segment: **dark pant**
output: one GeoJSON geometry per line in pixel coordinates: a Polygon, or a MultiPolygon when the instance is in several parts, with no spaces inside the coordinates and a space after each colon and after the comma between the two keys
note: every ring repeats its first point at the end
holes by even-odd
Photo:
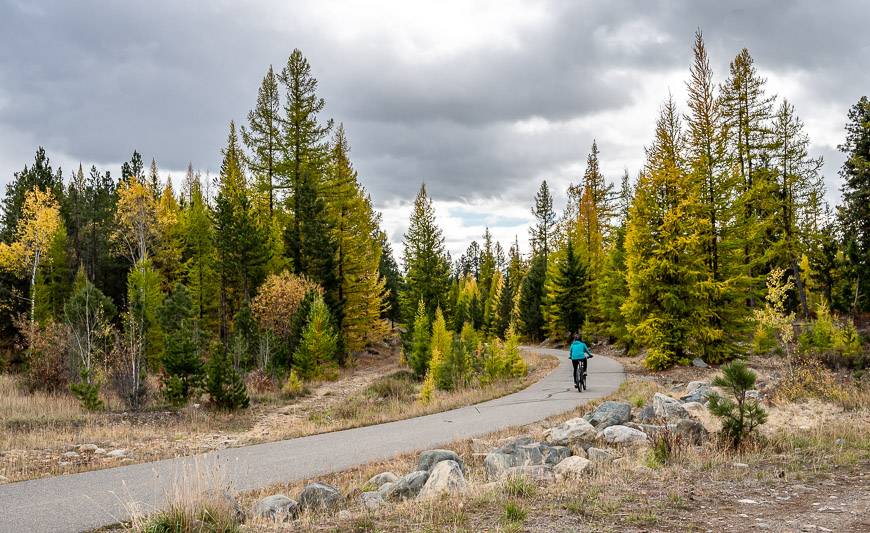
{"type": "Polygon", "coordinates": [[[573,374],[575,386],[579,383],[581,374],[586,372],[587,368],[587,359],[575,360],[577,359],[572,359],[573,370],[573,374]],[[578,366],[581,369],[578,373],[578,366]]]}

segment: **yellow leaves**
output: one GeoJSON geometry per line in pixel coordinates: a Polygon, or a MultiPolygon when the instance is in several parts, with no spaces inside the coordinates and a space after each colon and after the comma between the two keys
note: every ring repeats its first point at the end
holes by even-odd
{"type": "Polygon", "coordinates": [[[16,241],[11,244],[0,244],[0,268],[14,272],[19,272],[26,269],[31,269],[35,272],[39,265],[43,254],[61,226],[59,207],[51,192],[43,191],[37,187],[27,193],[16,233],[16,241]]]}
{"type": "Polygon", "coordinates": [[[313,290],[321,294],[323,292],[319,285],[303,276],[298,276],[285,271],[280,274],[275,274],[268,276],[251,303],[251,311],[260,327],[271,331],[280,338],[285,339],[289,337],[292,324],[292,320],[307,292],[313,290]]]}
{"type": "Polygon", "coordinates": [[[126,253],[134,263],[147,257],[149,244],[154,240],[157,233],[156,216],[157,207],[156,200],[152,191],[146,184],[135,176],[120,182],[117,191],[117,200],[115,217],[116,227],[113,238],[117,245],[126,253]]]}

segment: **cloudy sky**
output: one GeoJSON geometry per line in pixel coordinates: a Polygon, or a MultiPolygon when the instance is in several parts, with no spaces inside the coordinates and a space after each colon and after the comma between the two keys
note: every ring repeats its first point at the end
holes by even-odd
{"type": "Polygon", "coordinates": [[[346,124],[354,163],[384,217],[384,225],[397,246],[407,223],[408,206],[423,180],[434,198],[451,253],[457,254],[488,225],[501,241],[526,240],[530,201],[541,180],[546,178],[560,201],[568,183],[581,175],[592,138],[598,139],[604,172],[615,182],[626,168],[634,176],[641,164],[659,106],[670,91],[682,105],[694,30],[702,28],[718,81],[725,79],[728,63],[743,46],[749,49],[771,92],[790,99],[805,122],[814,155],[822,155],[830,201],[838,200],[840,153],[847,108],[870,90],[870,39],[866,29],[870,4],[858,1],[734,1],[730,2],[576,1],[329,1],[56,1],[0,0],[0,184],[31,161],[38,144],[68,173],[80,163],[114,171],[135,149],[157,160],[162,172],[179,177],[189,161],[204,173],[217,171],[229,119],[241,122],[255,101],[258,84],[270,63],[280,70],[292,48],[300,48],[310,61],[327,104],[326,115],[346,124]]]}

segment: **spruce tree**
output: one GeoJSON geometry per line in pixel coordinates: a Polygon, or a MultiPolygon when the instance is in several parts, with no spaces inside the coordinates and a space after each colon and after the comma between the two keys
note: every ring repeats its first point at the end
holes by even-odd
{"type": "Polygon", "coordinates": [[[393,324],[401,319],[401,310],[399,300],[399,296],[402,284],[401,273],[392,251],[392,247],[385,232],[381,231],[379,237],[381,248],[379,267],[379,273],[385,284],[385,303],[381,313],[382,318],[389,320],[393,324]]]}
{"type": "Polygon", "coordinates": [[[536,220],[534,225],[530,230],[530,240],[532,247],[534,253],[542,255],[546,264],[548,257],[554,246],[554,231],[556,223],[556,215],[553,209],[553,199],[551,195],[546,181],[543,180],[535,197],[535,202],[532,212],[536,220]]]}
{"type": "Polygon", "coordinates": [[[580,331],[587,317],[587,311],[590,300],[590,290],[587,265],[582,256],[574,247],[573,240],[568,238],[564,252],[555,265],[553,278],[549,282],[548,301],[553,323],[550,330],[551,337],[560,338],[565,338],[572,333],[576,333],[580,331]]]}
{"type": "Polygon", "coordinates": [[[195,322],[193,302],[186,287],[178,283],[164,301],[159,314],[165,338],[164,345],[164,352],[162,357],[164,396],[168,402],[174,406],[181,406],[185,404],[201,381],[203,373],[203,364],[199,356],[199,350],[195,341],[195,322]]]}
{"type": "Polygon", "coordinates": [[[849,111],[846,129],[846,141],[838,148],[847,156],[840,173],[844,182],[842,188],[843,202],[838,211],[838,215],[843,232],[844,249],[852,266],[850,276],[853,285],[851,301],[851,307],[854,312],[870,310],[870,100],[864,95],[849,111]]]}
{"type": "Polygon", "coordinates": [[[206,366],[205,390],[209,394],[212,404],[218,409],[230,411],[247,408],[250,402],[244,382],[239,373],[234,368],[230,356],[223,347],[217,347],[213,352],[206,366]]]}
{"type": "Polygon", "coordinates": [[[332,368],[339,361],[338,346],[338,336],[333,326],[333,320],[328,308],[322,297],[318,293],[312,301],[309,309],[307,323],[304,328],[297,348],[293,358],[293,367],[302,379],[311,379],[332,374],[332,368]]]}
{"type": "Polygon", "coordinates": [[[544,327],[544,318],[542,310],[547,266],[545,255],[541,252],[533,255],[528,271],[523,280],[519,290],[518,317],[523,335],[533,341],[541,340],[544,327]]]}

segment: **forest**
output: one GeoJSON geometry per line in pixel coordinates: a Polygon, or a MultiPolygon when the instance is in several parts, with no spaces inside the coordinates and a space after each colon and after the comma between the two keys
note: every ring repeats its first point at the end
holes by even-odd
{"type": "Polygon", "coordinates": [[[310,64],[296,49],[279,72],[269,66],[242,127],[230,121],[219,174],[211,178],[189,168],[176,191],[172,179],[161,180],[157,162],[134,152],[117,175],[94,166],[64,175],[42,148],[6,187],[0,226],[0,370],[20,375],[25,388],[74,395],[88,410],[104,410],[107,394],[114,394],[132,411],[157,403],[179,407],[204,397],[215,409],[232,410],[249,406],[246,377],[256,373],[292,394],[310,380],[329,380],[367,347],[399,335],[404,362],[422,383],[421,402],[434,393],[526,374],[519,343],[549,340],[560,345],[574,332],[591,341],[618,344],[626,353],[641,354],[648,369],[660,370],[701,360],[711,365],[796,344],[795,362],[805,353],[825,353],[825,364],[859,371],[868,365],[859,331],[870,309],[870,100],[863,96],[844,116],[842,203],[833,208],[826,203],[822,160],[810,154],[810,141],[795,107],[784,97],[771,94],[746,48],[735,55],[723,80],[715,79],[700,31],[696,36],[686,85],[688,102],[663,101],[644,164],[634,178],[627,169],[616,186],[602,174],[597,143],[588,150],[585,173],[568,187],[566,207],[558,214],[547,181],[542,182],[532,202],[531,253],[523,254],[518,240],[502,245],[487,232],[455,260],[448,254],[427,185],[420,185],[404,240],[399,266],[376,209],[352,163],[350,142],[342,124],[329,119],[310,64]]]}

